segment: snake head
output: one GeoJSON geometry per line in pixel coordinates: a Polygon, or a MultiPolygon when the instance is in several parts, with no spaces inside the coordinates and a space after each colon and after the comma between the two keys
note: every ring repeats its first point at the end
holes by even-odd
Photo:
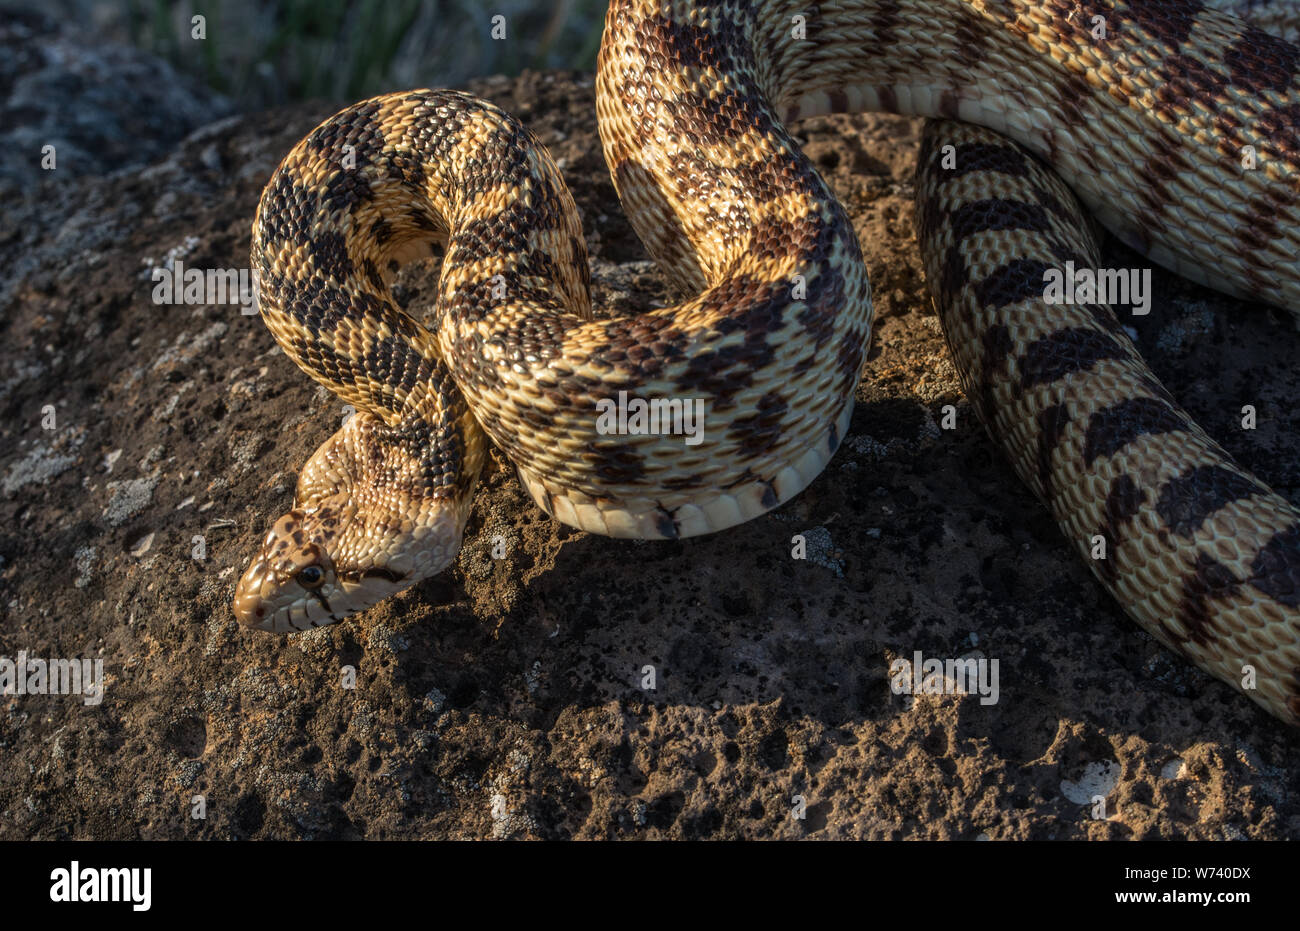
{"type": "Polygon", "coordinates": [[[278,633],[293,632],[336,623],[448,567],[458,553],[468,512],[470,482],[460,489],[432,480],[418,448],[413,452],[403,433],[388,427],[371,414],[359,410],[308,460],[299,476],[293,509],[276,520],[237,587],[232,608],[241,626],[278,633]]]}
{"type": "Polygon", "coordinates": [[[408,587],[419,579],[441,570],[452,561],[460,543],[459,523],[442,523],[423,545],[394,547],[368,548],[363,556],[351,538],[374,539],[374,534],[356,533],[356,518],[346,510],[327,505],[313,510],[294,509],[276,520],[259,553],[239,581],[232,605],[241,626],[277,633],[293,632],[334,624],[408,587]],[[382,557],[385,552],[396,553],[390,560],[382,557]]]}
{"type": "Polygon", "coordinates": [[[330,551],[330,542],[335,539],[339,516],[331,507],[308,511],[296,507],[274,523],[259,552],[238,583],[233,604],[234,613],[242,626],[274,632],[287,632],[333,623],[340,619],[337,609],[342,607],[343,586],[330,551]]]}

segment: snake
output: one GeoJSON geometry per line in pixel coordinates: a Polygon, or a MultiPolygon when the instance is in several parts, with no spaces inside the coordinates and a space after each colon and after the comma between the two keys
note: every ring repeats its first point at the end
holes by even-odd
{"type": "Polygon", "coordinates": [[[286,356],[355,411],[301,468],[291,510],[276,519],[234,591],[233,612],[244,627],[286,633],[336,623],[448,567],[456,556],[490,445],[510,460],[533,503],[562,524],[619,539],[676,539],[722,531],[780,507],[816,479],[847,436],[872,322],[870,284],[853,224],[787,127],[813,115],[875,111],[927,118],[917,166],[915,224],[927,282],[971,409],[1108,593],[1153,638],[1292,726],[1300,723],[1300,513],[1196,426],[1146,366],[1111,305],[1088,294],[1065,302],[1044,286],[1053,269],[1097,269],[1103,229],[1156,264],[1226,294],[1296,312],[1300,305],[1300,48],[1224,10],[1185,0],[614,0],[605,19],[595,83],[598,131],[615,189],[632,226],[679,300],[635,314],[596,315],[580,215],[554,161],[525,125],[493,104],[460,91],[419,89],[364,99],[324,121],[292,149],[266,183],[252,227],[260,315],[286,356]],[[392,277],[405,263],[442,257],[431,319],[417,322],[392,297],[392,277]]]}

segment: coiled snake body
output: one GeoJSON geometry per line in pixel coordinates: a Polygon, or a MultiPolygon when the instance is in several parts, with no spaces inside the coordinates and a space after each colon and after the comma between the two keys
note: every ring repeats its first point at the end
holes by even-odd
{"type": "Polygon", "coordinates": [[[918,227],[928,276],[966,393],[993,437],[1128,614],[1162,642],[1290,723],[1300,723],[1300,513],[1240,468],[1181,411],[1142,362],[1107,305],[1047,303],[1044,273],[1058,267],[1096,268],[1097,243],[1079,202],[1112,233],[1160,264],[1231,294],[1298,308],[1299,48],[1195,2],[1079,0],[833,0],[824,4],[616,0],[607,17],[597,76],[597,112],[604,152],[622,202],[642,242],[688,299],[631,317],[592,320],[586,253],[575,205],[548,154],[519,123],[492,105],[456,91],[413,91],[361,101],[321,124],[288,155],[264,191],[252,235],[264,319],[288,355],[358,412],[303,467],[293,509],[277,521],[236,591],[235,612],[244,625],[283,632],[332,623],[444,568],[455,556],[489,441],[509,456],[535,503],[562,522],[611,537],[676,538],[721,530],[760,515],[794,496],[818,475],[845,436],[872,323],[868,280],[849,219],[784,127],[807,115],[870,109],[953,120],[928,124],[918,174],[918,227]],[[702,441],[687,445],[679,432],[609,434],[597,411],[619,396],[703,403],[702,441]],[[387,289],[390,269],[434,245],[445,244],[434,331],[398,310],[387,289]]]}

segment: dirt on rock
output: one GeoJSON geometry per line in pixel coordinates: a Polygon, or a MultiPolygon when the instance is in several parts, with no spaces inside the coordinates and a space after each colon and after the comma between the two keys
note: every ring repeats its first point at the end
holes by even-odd
{"type": "MultiPolygon", "coordinates": [[[[154,267],[247,268],[251,220],[262,188],[281,157],[335,106],[312,105],[226,119],[193,132],[159,161],[99,177],[52,177],[24,189],[0,222],[0,656],[101,658],[107,685],[98,705],[73,695],[0,695],[0,838],[1300,838],[1300,747],[1295,732],[1161,647],[1120,612],[995,450],[964,399],[920,270],[910,200],[920,122],[879,116],[816,118],[797,128],[807,152],[851,213],[870,268],[878,318],[847,441],[811,488],[775,512],[725,533],[677,542],[612,541],[559,526],[530,503],[505,459],[496,454],[477,493],[465,546],[453,568],[341,625],[289,638],[240,630],[229,609],[234,585],[272,520],[290,505],[297,470],[342,421],[344,407],[280,353],[264,324],[234,304],[155,305],[154,267]],[[894,694],[889,668],[915,655],[999,660],[999,698],[894,694]]],[[[1157,269],[1151,314],[1124,320],[1157,373],[1204,427],[1268,484],[1294,500],[1300,490],[1294,326],[1278,312],[1221,299],[1157,269]],[[1258,410],[1257,429],[1240,428],[1245,404],[1258,410]]],[[[468,86],[522,118],[556,156],[582,212],[601,312],[627,313],[672,300],[621,211],[600,152],[590,75],[532,73],[468,86]]],[[[432,269],[404,275],[398,298],[416,313],[428,309],[432,269]]],[[[1145,262],[1114,246],[1108,265],[1141,268],[1145,262]]]]}

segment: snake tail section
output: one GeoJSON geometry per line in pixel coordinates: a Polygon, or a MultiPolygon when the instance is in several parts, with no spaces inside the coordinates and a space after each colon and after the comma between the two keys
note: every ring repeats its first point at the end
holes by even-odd
{"type": "Polygon", "coordinates": [[[1052,513],[1062,532],[1129,616],[1157,640],[1284,720],[1300,724],[1300,511],[1241,468],[1176,404],[1142,360],[1109,305],[1047,303],[1045,275],[1072,262],[1076,268],[1099,268],[1097,243],[1071,190],[1029,152],[986,130],[947,121],[930,121],[926,127],[918,163],[916,223],[927,275],[964,390],[979,418],[1020,476],[1052,513]]]}

